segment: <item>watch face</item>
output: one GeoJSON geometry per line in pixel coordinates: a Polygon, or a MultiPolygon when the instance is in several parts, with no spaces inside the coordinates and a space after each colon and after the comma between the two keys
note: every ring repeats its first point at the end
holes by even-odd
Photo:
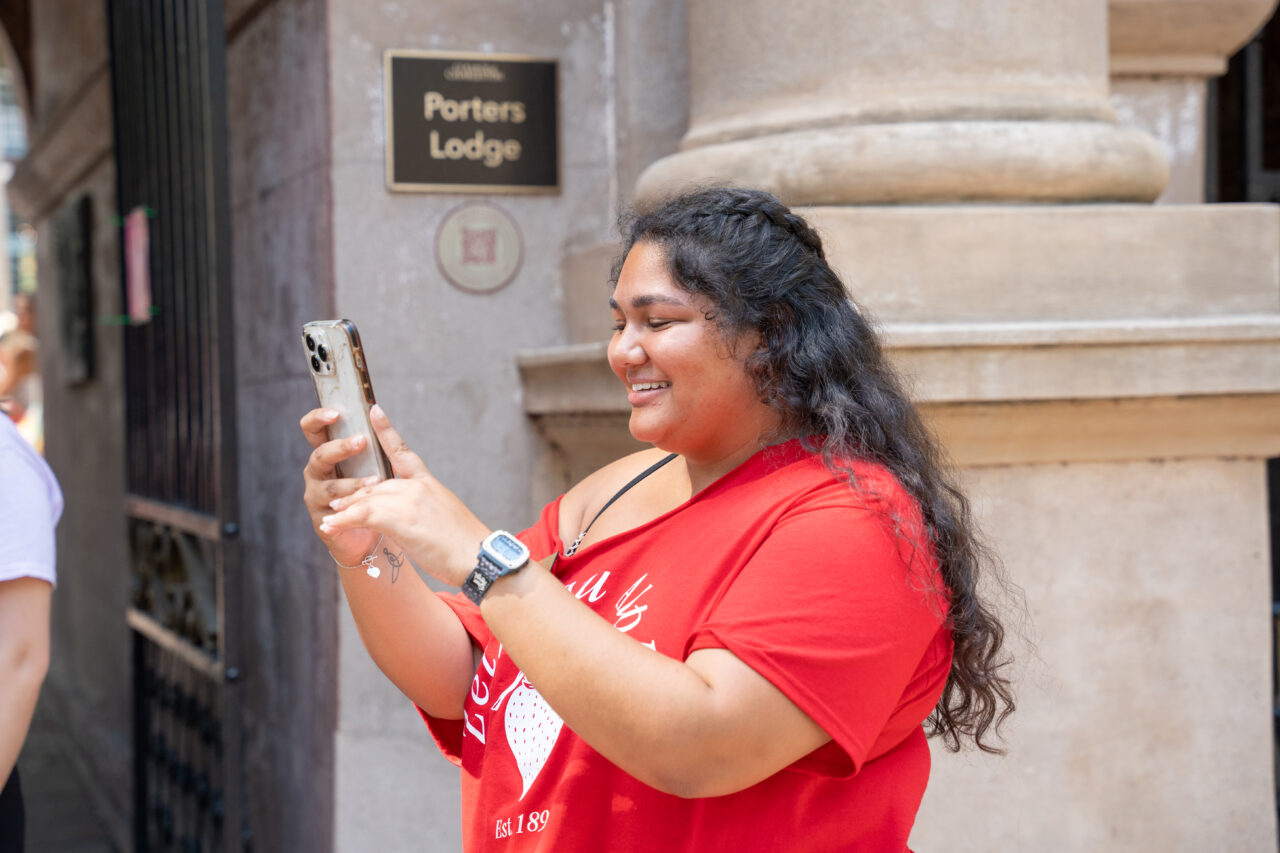
{"type": "Polygon", "coordinates": [[[508,568],[514,568],[522,565],[528,560],[529,554],[528,549],[516,538],[506,533],[498,532],[490,537],[486,545],[486,549],[502,562],[508,568]]]}

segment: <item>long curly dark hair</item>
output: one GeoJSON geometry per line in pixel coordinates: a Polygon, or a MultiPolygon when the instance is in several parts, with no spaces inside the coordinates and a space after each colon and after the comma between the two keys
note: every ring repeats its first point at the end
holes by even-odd
{"type": "Polygon", "coordinates": [[[686,290],[710,300],[712,317],[731,338],[748,331],[759,335],[761,345],[745,362],[762,398],[781,415],[780,438],[799,438],[838,477],[859,489],[848,460],[867,459],[888,468],[918,502],[949,602],[947,621],[954,643],[954,658],[942,695],[928,721],[929,736],[940,735],[953,752],[967,736],[984,752],[1003,752],[986,741],[1015,708],[1011,685],[1004,672],[1010,660],[1002,651],[1005,629],[977,592],[981,573],[1003,580],[998,559],[983,544],[971,518],[969,502],[957,486],[937,440],[923,422],[884,355],[877,335],[825,258],[821,240],[808,223],[767,192],[720,187],[696,189],[621,220],[625,247],[614,271],[614,281],[627,253],[638,242],[659,247],[675,281],[686,290]]]}

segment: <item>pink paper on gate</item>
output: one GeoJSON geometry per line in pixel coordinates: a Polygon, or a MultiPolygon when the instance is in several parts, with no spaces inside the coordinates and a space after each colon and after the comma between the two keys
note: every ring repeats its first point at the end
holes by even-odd
{"type": "Polygon", "coordinates": [[[132,325],[150,322],[152,314],[152,298],[149,271],[149,240],[147,216],[145,208],[139,207],[132,210],[125,219],[126,286],[129,319],[132,325]]]}

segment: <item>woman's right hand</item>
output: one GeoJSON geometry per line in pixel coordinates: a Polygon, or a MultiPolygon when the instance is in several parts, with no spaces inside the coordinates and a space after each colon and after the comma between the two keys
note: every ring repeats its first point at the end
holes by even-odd
{"type": "Polygon", "coordinates": [[[338,563],[345,566],[355,566],[376,547],[379,536],[377,532],[367,528],[350,529],[329,533],[321,532],[321,519],[332,512],[330,501],[351,494],[363,486],[376,482],[377,478],[356,479],[339,477],[336,468],[337,464],[363,450],[366,439],[362,436],[330,441],[326,428],[338,419],[339,413],[334,409],[319,408],[310,411],[301,418],[300,425],[304,435],[313,450],[303,471],[304,485],[304,501],[317,535],[338,563]]]}

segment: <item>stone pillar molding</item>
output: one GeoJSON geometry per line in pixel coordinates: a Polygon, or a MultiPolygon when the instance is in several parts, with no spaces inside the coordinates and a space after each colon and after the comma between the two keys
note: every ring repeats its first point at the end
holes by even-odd
{"type": "Polygon", "coordinates": [[[1108,0],[1112,104],[1121,123],[1147,131],[1162,144],[1170,163],[1170,181],[1157,203],[1201,203],[1204,199],[1205,175],[1205,125],[1208,79],[1225,73],[1228,60],[1272,16],[1277,0],[1108,0]]]}
{"type": "Polygon", "coordinates": [[[1109,0],[1109,39],[1112,76],[1152,75],[1208,78],[1225,73],[1228,59],[1255,34],[1274,12],[1277,0],[1109,0]]]}
{"type": "Polygon", "coordinates": [[[1167,182],[1167,165],[1158,144],[1142,131],[1117,126],[1109,100],[1105,0],[1039,0],[995,6],[958,0],[804,0],[786,5],[766,0],[689,0],[691,122],[679,152],[652,165],[639,179],[638,196],[649,199],[683,183],[722,180],[769,188],[791,204],[868,204],[970,201],[1152,201],[1167,182]]]}

